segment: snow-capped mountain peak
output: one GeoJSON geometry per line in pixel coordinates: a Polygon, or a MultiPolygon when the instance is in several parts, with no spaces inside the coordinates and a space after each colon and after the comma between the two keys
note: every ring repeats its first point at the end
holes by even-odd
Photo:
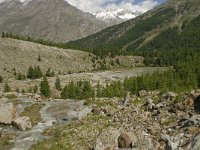
{"type": "Polygon", "coordinates": [[[23,5],[25,5],[29,3],[29,2],[33,0],[0,0],[0,3],[13,2],[11,1],[15,2],[13,1],[23,3],[23,5]]]}
{"type": "Polygon", "coordinates": [[[123,20],[127,20],[132,19],[142,14],[142,12],[141,11],[124,9],[114,9],[116,10],[112,10],[100,11],[93,14],[97,19],[103,20],[107,21],[105,20],[116,20],[114,19],[123,20]]]}
{"type": "MultiPolygon", "coordinates": [[[[11,0],[0,0],[0,3],[7,2],[13,1],[11,0]]],[[[23,3],[27,1],[30,1],[28,0],[14,0],[22,3],[23,3]]]]}

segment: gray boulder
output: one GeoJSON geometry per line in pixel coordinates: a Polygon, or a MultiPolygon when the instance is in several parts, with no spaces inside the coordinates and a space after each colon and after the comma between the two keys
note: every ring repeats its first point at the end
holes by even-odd
{"type": "Polygon", "coordinates": [[[20,117],[16,119],[12,122],[15,127],[20,130],[24,131],[28,129],[32,128],[32,125],[29,117],[27,116],[22,116],[24,117],[20,117]]]}
{"type": "Polygon", "coordinates": [[[42,100],[41,96],[36,94],[35,96],[34,94],[34,98],[36,102],[42,102],[42,100]]]}
{"type": "Polygon", "coordinates": [[[148,97],[145,105],[147,106],[147,110],[152,110],[156,108],[156,105],[154,104],[152,99],[149,98],[148,97]]]}
{"type": "Polygon", "coordinates": [[[122,133],[118,138],[118,147],[121,148],[132,148],[135,143],[137,142],[137,138],[135,137],[133,133],[128,133],[130,132],[126,133],[122,133]]]}
{"type": "Polygon", "coordinates": [[[163,108],[165,105],[161,102],[160,102],[155,106],[158,108],[163,108]]]}
{"type": "Polygon", "coordinates": [[[194,150],[200,150],[200,134],[198,134],[192,141],[191,145],[191,149],[194,150]]]}
{"type": "Polygon", "coordinates": [[[127,92],[125,98],[124,96],[124,100],[123,104],[126,105],[128,104],[131,99],[130,92],[127,92]]]}
{"type": "Polygon", "coordinates": [[[171,100],[175,98],[176,98],[177,94],[178,93],[173,92],[169,92],[165,94],[164,93],[163,98],[166,100],[171,100]]]}
{"type": "Polygon", "coordinates": [[[170,137],[169,135],[165,134],[161,135],[161,139],[166,143],[165,150],[179,150],[179,146],[180,147],[187,145],[189,142],[188,137],[185,136],[184,133],[180,133],[178,134],[174,137],[172,136],[170,137]]]}
{"type": "Polygon", "coordinates": [[[140,92],[139,90],[139,96],[142,97],[147,95],[147,92],[145,90],[141,90],[140,92]]]}
{"type": "Polygon", "coordinates": [[[16,114],[16,110],[15,106],[11,103],[7,103],[5,104],[0,104],[0,123],[5,124],[11,124],[13,119],[15,118],[16,114]]]}
{"type": "Polygon", "coordinates": [[[177,141],[175,142],[171,139],[173,138],[168,135],[166,133],[165,135],[161,135],[161,139],[166,143],[165,150],[178,150],[178,142],[177,141]]]}
{"type": "Polygon", "coordinates": [[[190,118],[182,122],[180,122],[181,126],[184,127],[196,126],[196,125],[200,126],[200,116],[199,115],[195,115],[190,118]]]}

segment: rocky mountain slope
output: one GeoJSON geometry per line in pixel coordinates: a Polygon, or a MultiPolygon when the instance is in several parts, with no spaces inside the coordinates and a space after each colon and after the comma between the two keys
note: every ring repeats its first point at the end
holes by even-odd
{"type": "Polygon", "coordinates": [[[31,37],[38,39],[44,39],[59,42],[66,42],[66,41],[79,39],[101,30],[106,27],[105,23],[97,19],[92,15],[88,13],[84,13],[84,12],[72,6],[64,0],[28,0],[24,1],[16,0],[5,0],[0,2],[0,32],[9,32],[21,35],[28,35],[31,37]]]}
{"type": "Polygon", "coordinates": [[[60,70],[62,74],[68,74],[69,71],[73,72],[93,70],[91,59],[88,53],[83,52],[74,50],[60,49],[53,47],[44,46],[39,44],[11,39],[1,39],[0,37],[0,74],[4,76],[7,75],[13,76],[14,70],[16,70],[16,72],[20,72],[24,74],[26,74],[28,69],[30,65],[35,66],[39,65],[43,71],[47,70],[48,66],[49,67],[56,72],[57,74],[60,70]],[[42,61],[38,61],[38,57],[40,54],[41,60],[42,61]]]}
{"type": "Polygon", "coordinates": [[[106,59],[102,59],[87,52],[80,51],[76,50],[64,49],[54,47],[46,46],[39,44],[31,42],[26,41],[22,41],[8,38],[0,38],[0,75],[4,77],[14,77],[14,72],[18,73],[27,74],[28,68],[31,66],[39,66],[44,74],[49,67],[57,74],[62,74],[62,75],[80,72],[86,72],[95,70],[99,70],[111,68],[128,67],[139,66],[143,65],[144,58],[135,56],[118,56],[113,58],[107,57],[106,59]],[[40,57],[41,60],[37,59],[40,57]]]}
{"type": "Polygon", "coordinates": [[[106,29],[88,37],[84,38],[80,40],[74,41],[68,43],[72,48],[76,48],[88,51],[92,48],[94,53],[106,53],[110,52],[115,53],[120,52],[149,49],[155,50],[156,49],[171,49],[171,45],[175,48],[194,47],[200,47],[198,44],[199,43],[199,25],[200,11],[199,13],[200,1],[198,0],[170,0],[158,7],[136,18],[126,22],[106,29]],[[185,44],[190,42],[190,45],[185,44]],[[195,44],[194,41],[198,41],[195,44]]]}

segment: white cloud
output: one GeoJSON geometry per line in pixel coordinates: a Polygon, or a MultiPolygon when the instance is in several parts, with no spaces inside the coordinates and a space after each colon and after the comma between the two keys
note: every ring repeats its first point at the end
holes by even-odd
{"type": "Polygon", "coordinates": [[[93,13],[99,11],[110,9],[127,8],[125,9],[135,10],[139,10],[143,12],[145,12],[151,9],[159,4],[156,0],[141,0],[141,2],[137,3],[134,2],[134,0],[121,0],[119,3],[119,0],[66,0],[68,2],[72,5],[86,12],[90,12],[93,13]],[[116,2],[118,1],[118,3],[116,2]]]}

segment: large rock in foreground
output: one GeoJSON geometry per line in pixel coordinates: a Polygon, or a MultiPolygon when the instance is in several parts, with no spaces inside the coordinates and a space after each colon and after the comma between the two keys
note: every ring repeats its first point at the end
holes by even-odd
{"type": "Polygon", "coordinates": [[[5,124],[11,124],[13,119],[15,118],[16,114],[16,110],[13,104],[12,103],[8,103],[6,104],[0,104],[0,123],[5,124]]]}
{"type": "Polygon", "coordinates": [[[118,138],[118,147],[121,148],[131,148],[137,140],[137,138],[132,134],[134,133],[122,133],[118,138]]]}
{"type": "Polygon", "coordinates": [[[32,125],[29,117],[27,116],[23,116],[25,117],[20,117],[16,119],[13,121],[13,125],[20,130],[24,131],[28,129],[32,128],[32,125]]]}

